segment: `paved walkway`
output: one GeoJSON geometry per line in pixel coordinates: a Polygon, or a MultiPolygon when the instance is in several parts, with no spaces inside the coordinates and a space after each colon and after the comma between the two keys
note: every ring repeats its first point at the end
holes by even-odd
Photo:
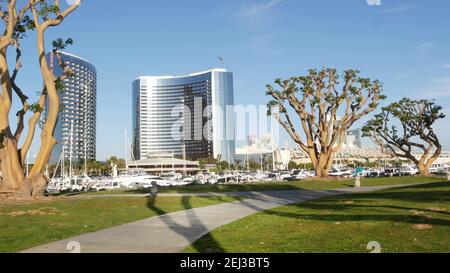
{"type": "MultiPolygon", "coordinates": [[[[360,192],[366,192],[408,186],[406,185],[399,185],[395,186],[357,188],[333,190],[313,190],[291,191],[257,192],[222,194],[216,194],[212,196],[240,196],[245,200],[171,213],[95,232],[44,245],[24,251],[24,253],[68,253],[67,247],[70,242],[80,242],[82,253],[177,253],[217,228],[258,212],[275,208],[284,205],[292,204],[325,197],[360,192]]],[[[193,194],[183,195],[177,194],[174,196],[205,196],[208,194],[193,194]]]]}

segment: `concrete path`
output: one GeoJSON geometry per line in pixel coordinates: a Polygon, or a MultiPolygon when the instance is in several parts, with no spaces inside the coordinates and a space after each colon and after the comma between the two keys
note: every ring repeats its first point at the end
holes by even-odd
{"type": "MultiPolygon", "coordinates": [[[[258,212],[275,208],[284,205],[292,204],[325,197],[360,192],[367,192],[385,189],[403,187],[408,185],[399,185],[395,186],[371,187],[320,191],[316,190],[288,191],[233,193],[233,196],[240,196],[245,200],[171,213],[91,233],[44,245],[24,251],[24,253],[69,253],[68,246],[72,241],[80,244],[82,253],[177,253],[217,228],[258,212]]],[[[193,195],[180,195],[175,196],[205,196],[205,194],[193,195]]],[[[225,196],[226,194],[219,195],[213,196],[225,196]]]]}

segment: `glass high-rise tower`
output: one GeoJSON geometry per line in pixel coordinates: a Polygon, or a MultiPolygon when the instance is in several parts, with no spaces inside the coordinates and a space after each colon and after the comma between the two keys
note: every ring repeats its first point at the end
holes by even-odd
{"type": "Polygon", "coordinates": [[[185,76],[142,76],[133,82],[133,146],[134,158],[138,160],[161,155],[173,154],[177,157],[181,157],[191,160],[195,160],[211,158],[219,159],[233,163],[235,156],[234,92],[233,87],[233,74],[223,69],[213,69],[208,71],[196,73],[185,76]]]}
{"type": "MultiPolygon", "coordinates": [[[[60,105],[61,109],[58,120],[55,132],[55,137],[58,143],[52,154],[51,162],[56,163],[60,158],[63,151],[66,159],[70,157],[75,161],[92,160],[96,160],[96,110],[97,88],[97,77],[96,68],[89,62],[77,56],[61,51],[60,55],[65,64],[72,70],[74,74],[63,81],[64,87],[60,94],[60,105]]],[[[62,69],[58,64],[58,59],[52,52],[47,55],[48,61],[55,75],[58,76],[62,74],[62,69]]]]}

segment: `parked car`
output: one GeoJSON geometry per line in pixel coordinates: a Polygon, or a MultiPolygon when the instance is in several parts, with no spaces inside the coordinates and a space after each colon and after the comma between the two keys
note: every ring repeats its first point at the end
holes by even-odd
{"type": "Polygon", "coordinates": [[[401,167],[400,171],[402,176],[413,176],[418,174],[419,172],[417,168],[416,167],[408,166],[405,166],[401,167]]]}
{"type": "Polygon", "coordinates": [[[273,173],[269,173],[267,176],[266,181],[274,181],[279,180],[280,173],[279,175],[279,173],[271,172],[273,173]]]}
{"type": "Polygon", "coordinates": [[[396,177],[401,176],[401,172],[399,168],[389,168],[385,169],[385,173],[384,171],[386,177],[396,177]]]}
{"type": "Polygon", "coordinates": [[[303,180],[309,177],[309,173],[305,172],[307,171],[301,170],[296,170],[292,172],[291,175],[294,180],[303,180]]]}
{"type": "Polygon", "coordinates": [[[352,172],[352,176],[355,177],[368,177],[370,173],[370,169],[369,168],[365,168],[360,167],[358,168],[357,168],[352,172]]]}
{"type": "Polygon", "coordinates": [[[282,172],[280,175],[280,180],[285,181],[291,181],[295,180],[293,176],[288,172],[282,172]]]}
{"type": "Polygon", "coordinates": [[[437,167],[433,167],[429,169],[429,173],[432,174],[436,175],[440,175],[444,174],[443,170],[437,167]]]}
{"type": "Polygon", "coordinates": [[[370,171],[369,176],[371,178],[380,178],[385,176],[385,172],[382,170],[374,169],[370,171]]]}

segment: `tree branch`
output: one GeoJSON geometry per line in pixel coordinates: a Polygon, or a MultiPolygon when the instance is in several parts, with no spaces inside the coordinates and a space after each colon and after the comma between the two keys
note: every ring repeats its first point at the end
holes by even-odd
{"type": "Polygon", "coordinates": [[[9,46],[13,41],[13,36],[15,27],[17,22],[16,21],[16,16],[15,18],[16,10],[16,4],[17,0],[10,0],[8,6],[8,21],[6,29],[5,35],[0,37],[0,50],[2,50],[9,46]]]}
{"type": "MultiPolygon", "coordinates": [[[[26,156],[30,148],[33,141],[36,129],[36,127],[42,115],[42,111],[36,111],[29,120],[28,123],[29,126],[27,136],[21,149],[20,150],[21,159],[23,165],[26,156]]],[[[41,95],[38,102],[37,101],[37,105],[39,105],[40,109],[44,109],[46,101],[47,96],[45,87],[43,91],[42,89],[41,95]]]]}

